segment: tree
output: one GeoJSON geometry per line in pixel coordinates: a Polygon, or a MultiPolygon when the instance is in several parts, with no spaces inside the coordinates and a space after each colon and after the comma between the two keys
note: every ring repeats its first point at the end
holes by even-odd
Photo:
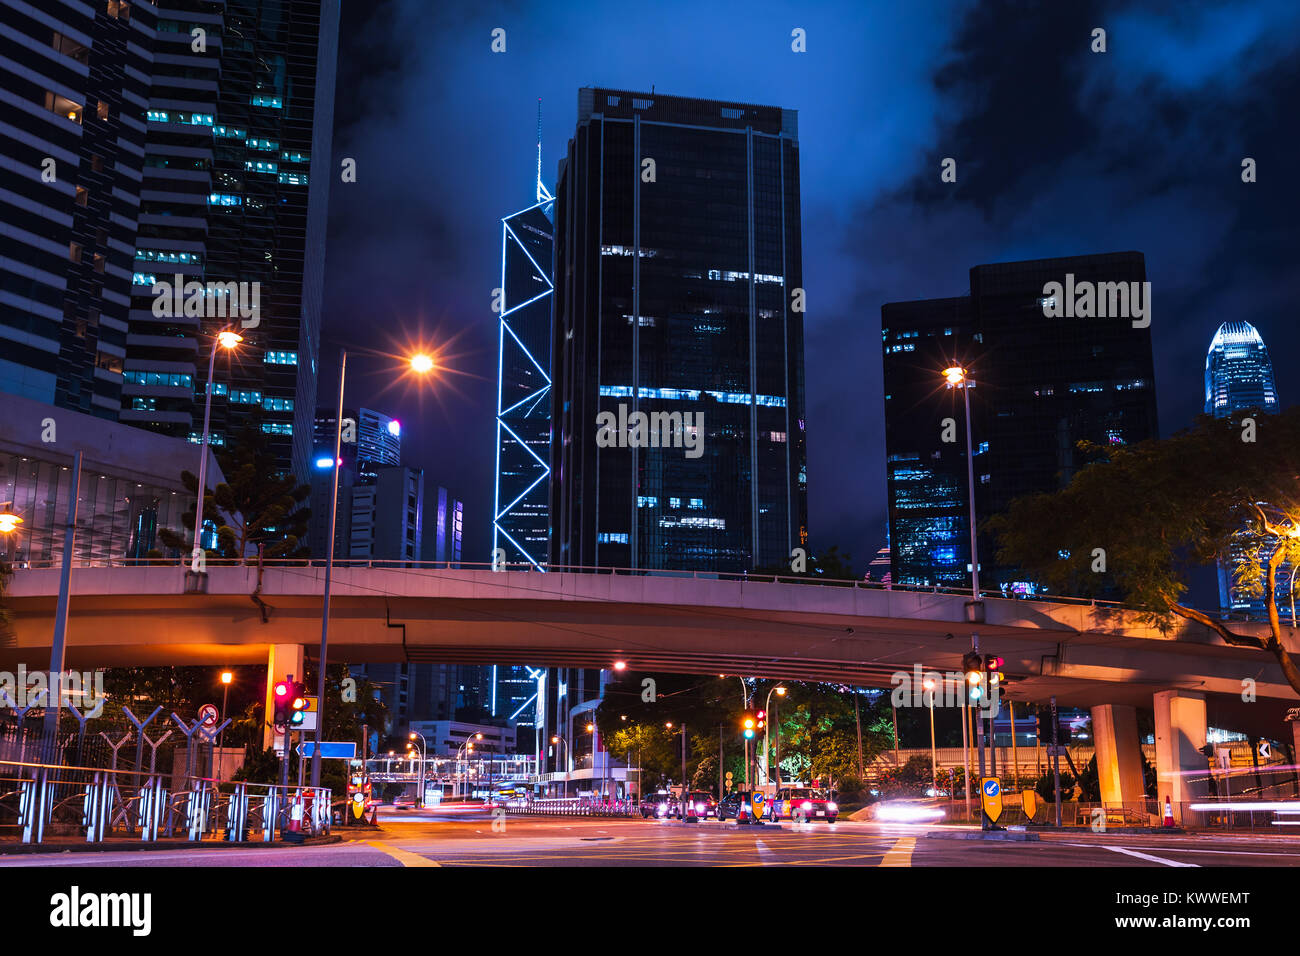
{"type": "MultiPolygon", "coordinates": [[[[301,504],[310,496],[310,486],[298,484],[293,474],[279,469],[258,421],[249,421],[225,450],[216,457],[227,480],[205,491],[204,521],[212,520],[218,527],[218,556],[244,562],[261,547],[264,558],[301,557],[310,555],[310,549],[299,544],[307,532],[310,510],[301,504]]],[[[158,536],[168,547],[187,552],[193,539],[194,515],[187,513],[181,517],[189,536],[167,529],[161,529],[158,536]]],[[[180,475],[187,490],[197,496],[198,478],[187,470],[180,475]]]]}
{"type": "Polygon", "coordinates": [[[1086,597],[1115,592],[1148,623],[1168,629],[1174,616],[1206,626],[1230,645],[1266,651],[1276,659],[1288,683],[1300,694],[1300,668],[1284,645],[1277,601],[1277,568],[1285,561],[1300,563],[1300,407],[1273,416],[1251,411],[1228,420],[1200,416],[1194,426],[1165,439],[1107,448],[1084,442],[1079,446],[1092,460],[1064,489],[1020,498],[985,524],[998,539],[998,560],[1019,568],[1054,592],[1086,597]],[[1264,598],[1270,633],[1266,639],[1232,630],[1229,623],[1182,603],[1189,564],[1230,558],[1233,543],[1244,545],[1246,558],[1237,571],[1237,583],[1250,595],[1264,598]]]}

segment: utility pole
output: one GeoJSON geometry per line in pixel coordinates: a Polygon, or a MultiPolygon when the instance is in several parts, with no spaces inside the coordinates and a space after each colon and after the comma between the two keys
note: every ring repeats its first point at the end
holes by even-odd
{"type": "Polygon", "coordinates": [[[1052,752],[1054,783],[1055,817],[1055,825],[1059,828],[1062,824],[1059,747],[1059,726],[1056,697],[1050,697],[1052,752]]]}

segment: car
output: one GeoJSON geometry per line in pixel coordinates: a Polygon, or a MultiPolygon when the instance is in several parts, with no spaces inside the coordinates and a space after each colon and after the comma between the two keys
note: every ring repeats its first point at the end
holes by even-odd
{"type": "Polygon", "coordinates": [[[669,816],[674,799],[672,794],[662,791],[645,795],[641,800],[640,809],[643,819],[651,817],[662,818],[669,816]]]}
{"type": "Polygon", "coordinates": [[[739,822],[752,822],[752,812],[750,808],[749,795],[742,791],[733,791],[725,796],[716,806],[715,816],[720,822],[730,818],[735,819],[739,822]]]}
{"type": "MultiPolygon", "coordinates": [[[[700,818],[705,818],[716,815],[718,801],[710,793],[703,791],[692,791],[687,794],[687,801],[688,809],[693,809],[694,815],[700,818]]],[[[683,814],[679,799],[674,798],[671,804],[670,815],[682,820],[683,814]]]]}
{"type": "Polygon", "coordinates": [[[815,788],[784,788],[777,791],[775,796],[769,803],[767,814],[769,820],[799,820],[807,822],[818,820],[824,820],[829,823],[835,823],[838,816],[838,806],[829,791],[815,788]]]}

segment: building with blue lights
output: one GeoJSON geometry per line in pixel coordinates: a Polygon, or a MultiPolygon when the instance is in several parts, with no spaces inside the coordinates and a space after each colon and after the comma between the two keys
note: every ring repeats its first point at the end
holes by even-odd
{"type": "Polygon", "coordinates": [[[540,177],[540,105],[536,203],[502,219],[502,252],[499,300],[498,393],[496,423],[497,460],[493,510],[492,543],[494,559],[539,569],[548,561],[550,531],[549,496],[551,421],[551,333],[553,289],[552,273],[554,201],[540,177]]]}
{"type": "MultiPolygon", "coordinates": [[[[1099,446],[1133,444],[1158,435],[1150,329],[1130,316],[1052,318],[1045,314],[1047,285],[1126,283],[1145,283],[1145,260],[1139,252],[1125,252],[974,266],[970,271],[970,293],[959,297],[887,304],[881,307],[891,582],[906,585],[965,587],[970,585],[969,512],[963,396],[961,390],[946,388],[940,371],[956,363],[969,369],[976,385],[970,391],[977,525],[1021,496],[1060,489],[1087,463],[1077,445],[1085,439],[1099,446]]],[[[978,535],[981,587],[1010,594],[1036,593],[1037,585],[994,560],[995,541],[978,535]]]]}
{"type": "MultiPolygon", "coordinates": [[[[1226,418],[1250,411],[1274,413],[1278,407],[1273,368],[1267,348],[1256,328],[1246,321],[1229,321],[1222,324],[1212,339],[1207,354],[1204,375],[1204,413],[1219,418],[1226,418]]],[[[1217,566],[1221,614],[1226,615],[1245,616],[1262,619],[1266,614],[1264,596],[1252,597],[1234,586],[1234,571],[1242,562],[1246,545],[1244,541],[1230,547],[1229,558],[1219,561],[1217,566]]],[[[1288,599],[1291,573],[1289,564],[1284,563],[1277,571],[1277,597],[1280,602],[1288,599]]]]}
{"type": "Polygon", "coordinates": [[[719,571],[788,566],[792,549],[807,542],[800,200],[797,113],[776,107],[583,87],[578,94],[578,124],[559,169],[556,224],[551,561],[558,565],[705,569],[719,571]],[[631,422],[639,414],[656,417],[663,440],[645,444],[631,431],[601,432],[603,416],[631,422]]]}

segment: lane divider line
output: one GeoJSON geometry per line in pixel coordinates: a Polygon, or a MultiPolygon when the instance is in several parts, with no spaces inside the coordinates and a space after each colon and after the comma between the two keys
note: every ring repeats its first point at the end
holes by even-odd
{"type": "Polygon", "coordinates": [[[909,867],[916,842],[916,837],[901,837],[884,855],[879,866],[884,867],[909,867]]]}
{"type": "Polygon", "coordinates": [[[405,867],[440,867],[441,864],[421,855],[393,846],[388,845],[381,841],[367,840],[367,844],[380,850],[397,860],[405,867]]]}

